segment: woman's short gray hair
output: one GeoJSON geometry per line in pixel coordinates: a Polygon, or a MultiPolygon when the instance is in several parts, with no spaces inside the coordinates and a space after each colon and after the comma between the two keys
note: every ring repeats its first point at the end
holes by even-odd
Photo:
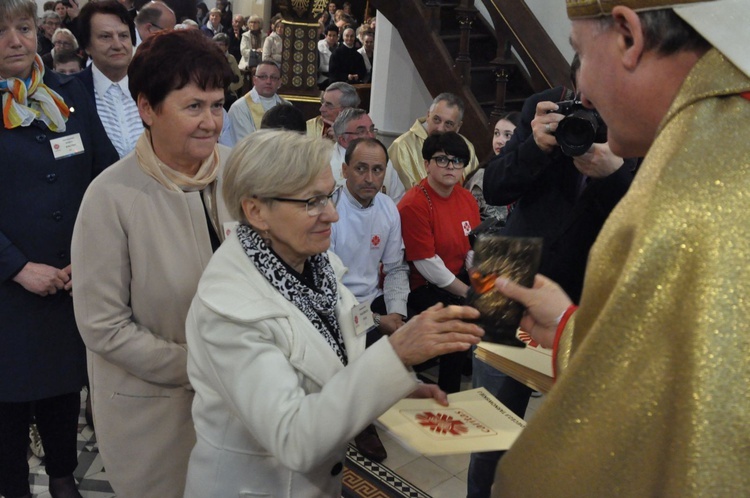
{"type": "Polygon", "coordinates": [[[47,10],[48,11],[44,11],[40,17],[41,22],[45,22],[49,19],[53,19],[62,22],[62,20],[60,16],[55,11],[47,10]]]}
{"type": "Polygon", "coordinates": [[[53,42],[58,35],[65,35],[72,39],[72,50],[78,50],[79,46],[78,42],[75,36],[69,29],[65,28],[57,28],[54,33],[52,37],[53,42]]]}
{"type": "Polygon", "coordinates": [[[23,16],[30,17],[36,26],[37,20],[37,3],[33,0],[3,0],[0,4],[0,19],[9,20],[23,16]]]}
{"type": "Polygon", "coordinates": [[[228,158],[223,177],[223,197],[231,217],[242,222],[247,222],[242,209],[242,201],[252,197],[264,199],[293,195],[309,186],[330,164],[333,147],[329,140],[318,137],[309,137],[304,134],[282,130],[268,129],[254,132],[237,144],[228,158]]]}

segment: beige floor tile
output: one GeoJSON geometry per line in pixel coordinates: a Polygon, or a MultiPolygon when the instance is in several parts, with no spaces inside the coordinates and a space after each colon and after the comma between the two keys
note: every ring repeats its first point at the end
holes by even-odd
{"type": "Polygon", "coordinates": [[[425,458],[421,457],[405,465],[393,470],[401,477],[423,490],[429,490],[446,481],[454,477],[439,466],[425,458]]]}
{"type": "Polygon", "coordinates": [[[388,456],[382,463],[393,470],[417,459],[421,457],[420,453],[412,452],[404,447],[387,433],[379,428],[378,431],[381,440],[387,452],[388,456]]]}
{"type": "Polygon", "coordinates": [[[465,483],[469,482],[468,481],[468,468],[454,476],[456,477],[456,478],[465,483]]]}
{"type": "Polygon", "coordinates": [[[447,471],[454,476],[464,470],[468,469],[470,458],[470,454],[459,454],[455,455],[435,456],[427,457],[428,459],[447,471]]]}
{"type": "Polygon", "coordinates": [[[428,494],[433,498],[458,498],[466,496],[467,488],[466,483],[453,476],[452,478],[427,491],[428,494]]]}

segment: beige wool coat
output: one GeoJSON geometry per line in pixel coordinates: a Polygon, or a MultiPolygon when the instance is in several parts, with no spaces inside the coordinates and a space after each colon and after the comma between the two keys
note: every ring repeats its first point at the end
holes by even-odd
{"type": "MultiPolygon", "coordinates": [[[[212,254],[205,212],[200,192],[174,192],[167,189],[138,167],[135,154],[131,153],[99,175],[85,194],[75,226],[72,245],[73,290],[76,320],[88,352],[88,365],[97,438],[107,475],[118,498],[182,497],[189,454],[195,442],[191,410],[193,395],[186,372],[187,353],[185,334],[185,319],[200,277],[212,254]]],[[[220,174],[216,198],[221,222],[229,221],[221,196],[220,174]]],[[[219,145],[222,169],[229,149],[219,145]]]]}

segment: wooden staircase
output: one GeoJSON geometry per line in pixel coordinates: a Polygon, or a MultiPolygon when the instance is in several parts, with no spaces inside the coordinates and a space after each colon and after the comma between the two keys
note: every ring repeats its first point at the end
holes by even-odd
{"type": "Polygon", "coordinates": [[[481,0],[491,16],[494,27],[481,16],[474,6],[474,0],[371,0],[371,5],[380,11],[398,31],[415,65],[430,93],[434,96],[442,92],[452,92],[462,97],[466,106],[461,132],[474,143],[479,159],[490,157],[492,128],[498,116],[510,110],[520,110],[527,96],[558,85],[569,85],[569,65],[523,0],[481,0]]]}

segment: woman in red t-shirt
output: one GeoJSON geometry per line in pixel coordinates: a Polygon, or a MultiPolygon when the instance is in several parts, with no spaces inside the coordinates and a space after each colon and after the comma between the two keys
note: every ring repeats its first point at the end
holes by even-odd
{"type": "MultiPolygon", "coordinates": [[[[467,254],[470,249],[468,235],[480,222],[479,208],[472,194],[461,186],[463,170],[470,156],[468,146],[461,136],[453,132],[429,136],[425,141],[422,150],[427,177],[405,194],[398,207],[400,214],[406,258],[410,266],[410,294],[408,304],[413,311],[420,312],[439,302],[446,304],[462,304],[469,288],[464,263],[467,254]]],[[[460,391],[460,378],[465,352],[441,357],[438,385],[448,393],[460,391]]]]}

